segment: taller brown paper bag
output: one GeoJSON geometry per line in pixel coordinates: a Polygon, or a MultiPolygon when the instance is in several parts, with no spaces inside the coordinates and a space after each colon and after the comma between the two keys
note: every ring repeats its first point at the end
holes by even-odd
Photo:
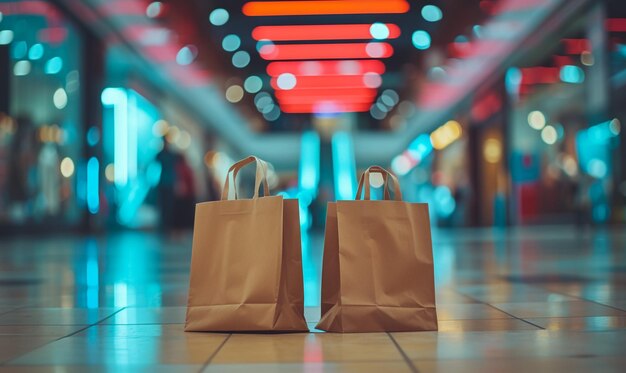
{"type": "Polygon", "coordinates": [[[221,200],[197,204],[194,226],[190,284],[185,331],[308,331],[304,316],[303,287],[298,200],[285,199],[281,196],[270,196],[267,180],[267,163],[251,156],[236,163],[229,169],[221,200]],[[253,199],[238,199],[235,178],[241,167],[256,161],[255,191],[253,199]],[[229,175],[233,173],[234,200],[229,200],[229,175]],[[258,189],[263,183],[264,197],[258,197],[258,189]]]}
{"type": "Polygon", "coordinates": [[[339,201],[328,205],[324,243],[322,278],[321,319],[316,328],[333,332],[361,332],[438,330],[434,286],[434,274],[429,217],[427,204],[403,202],[397,178],[381,167],[371,166],[360,178],[356,201],[339,201]],[[384,201],[370,200],[369,177],[371,173],[382,173],[385,186],[384,201]],[[389,177],[393,180],[395,200],[390,200],[388,189],[389,177]],[[364,200],[359,200],[364,189],[364,200]]]}

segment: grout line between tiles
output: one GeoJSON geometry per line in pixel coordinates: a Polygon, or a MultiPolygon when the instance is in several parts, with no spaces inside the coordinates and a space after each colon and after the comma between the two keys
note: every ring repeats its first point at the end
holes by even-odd
{"type": "Polygon", "coordinates": [[[523,322],[531,325],[541,330],[545,330],[545,328],[531,322],[525,319],[516,316],[497,307],[489,303],[483,301],[477,298],[475,298],[471,296],[457,291],[460,294],[479,303],[487,306],[497,310],[515,319],[519,320],[523,322]]]}
{"type": "Polygon", "coordinates": [[[233,334],[229,334],[222,342],[217,348],[209,357],[205,363],[201,368],[199,372],[201,372],[208,367],[208,366],[214,358],[219,352],[230,338],[232,335],[233,334]]]}
{"type": "Polygon", "coordinates": [[[98,325],[102,322],[112,317],[118,313],[124,310],[126,307],[124,307],[119,310],[104,318],[95,323],[85,326],[85,327],[71,333],[58,339],[59,340],[65,338],[70,337],[79,333],[93,326],[98,325]]]}
{"type": "Polygon", "coordinates": [[[387,332],[386,334],[387,334],[396,348],[399,352],[410,369],[413,373],[417,373],[419,372],[416,366],[415,365],[408,356],[395,339],[391,333],[387,332]]]}
{"type": "MultiPolygon", "coordinates": [[[[17,359],[27,354],[44,347],[50,344],[72,336],[100,323],[101,322],[111,317],[125,309],[127,307],[122,307],[122,308],[108,316],[99,321],[95,323],[86,325],[82,328],[71,333],[67,335],[53,339],[43,345],[39,346],[32,350],[19,355],[11,359],[4,362],[5,363],[0,363],[0,366],[4,366],[17,359]]],[[[61,325],[67,325],[65,324],[58,324],[61,325]]],[[[73,324],[68,324],[71,325],[73,324]]]]}

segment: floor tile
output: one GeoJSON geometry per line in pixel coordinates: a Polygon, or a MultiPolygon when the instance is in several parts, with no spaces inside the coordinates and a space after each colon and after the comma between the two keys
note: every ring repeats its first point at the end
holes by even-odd
{"type": "Polygon", "coordinates": [[[56,339],[55,337],[16,336],[14,335],[9,336],[5,335],[0,335],[0,364],[25,354],[56,339]]]}
{"type": "Polygon", "coordinates": [[[540,328],[518,319],[508,318],[510,319],[499,319],[477,320],[447,320],[439,321],[439,332],[457,332],[480,331],[496,331],[519,330],[538,330],[540,328]]]}
{"type": "Polygon", "coordinates": [[[526,320],[549,330],[571,330],[592,331],[596,331],[618,329],[626,329],[626,317],[606,316],[593,316],[591,317],[578,317],[556,318],[531,318],[526,320]]]}
{"type": "Polygon", "coordinates": [[[398,361],[396,362],[335,362],[331,363],[313,362],[298,364],[291,363],[275,364],[270,363],[256,364],[210,364],[203,372],[221,372],[228,373],[249,372],[253,371],[257,373],[290,372],[330,372],[363,373],[396,372],[401,373],[405,372],[409,373],[411,370],[405,361],[398,361]]]}
{"type": "Polygon", "coordinates": [[[622,316],[626,317],[626,312],[595,303],[582,301],[567,301],[563,302],[538,302],[516,303],[494,303],[493,306],[519,318],[550,317],[566,317],[589,316],[622,316]]]}
{"type": "Polygon", "coordinates": [[[394,337],[405,353],[412,359],[483,359],[487,357],[495,359],[561,357],[598,356],[619,356],[623,354],[623,347],[626,342],[626,333],[620,332],[559,332],[543,330],[535,331],[511,331],[506,333],[492,332],[441,333],[433,332],[411,333],[393,333],[394,337]]]}
{"type": "Polygon", "coordinates": [[[7,335],[41,336],[64,337],[88,327],[88,325],[0,325],[0,336],[7,335]]]}
{"type": "Polygon", "coordinates": [[[555,359],[545,358],[529,360],[530,359],[497,359],[465,360],[413,361],[416,367],[420,373],[442,373],[455,372],[473,373],[496,372],[524,373],[531,372],[560,372],[577,373],[600,372],[604,373],[619,372],[623,372],[623,368],[626,364],[626,359],[613,357],[592,357],[590,358],[569,358],[555,359]]]}
{"type": "Polygon", "coordinates": [[[186,311],[186,307],[163,307],[159,308],[126,308],[105,321],[102,324],[162,324],[173,323],[180,324],[185,322],[186,311]]]}
{"type": "Polygon", "coordinates": [[[77,325],[94,324],[114,314],[117,310],[112,308],[86,309],[56,308],[23,308],[9,312],[0,316],[0,325],[77,325]]]}
{"type": "Polygon", "coordinates": [[[210,334],[219,335],[219,333],[210,333],[188,332],[184,332],[184,324],[121,324],[117,325],[109,324],[98,324],[90,327],[76,334],[77,337],[119,337],[123,338],[134,337],[152,337],[175,338],[184,338],[190,335],[195,335],[210,334]]]}
{"type": "MultiPolygon", "coordinates": [[[[100,238],[68,237],[0,239],[0,267],[15,277],[38,280],[27,286],[0,286],[0,359],[0,372],[180,372],[199,372],[212,355],[208,371],[309,371],[401,372],[409,369],[397,347],[387,333],[353,334],[324,333],[311,329],[312,333],[290,334],[244,334],[184,333],[191,235],[177,241],[148,232],[107,234],[100,238]],[[88,266],[98,265],[97,283],[88,277],[88,266]],[[118,314],[107,318],[122,306],[128,306],[118,314]]],[[[421,372],[561,372],[603,372],[624,371],[626,338],[626,273],[618,263],[626,263],[626,233],[590,231],[579,237],[553,226],[547,231],[533,229],[446,231],[434,234],[436,291],[440,331],[391,334],[421,372]]],[[[318,272],[323,236],[313,234],[315,244],[303,259],[303,266],[318,272]]],[[[309,327],[314,328],[319,318],[319,307],[304,307],[309,327]]],[[[317,295],[306,293],[308,301],[317,295]]]]}
{"type": "Polygon", "coordinates": [[[226,335],[191,333],[187,333],[183,338],[138,337],[69,337],[54,342],[10,362],[15,365],[38,365],[42,364],[55,365],[112,365],[173,364],[204,364],[217,349],[225,339],[226,335]]]}
{"type": "Polygon", "coordinates": [[[91,365],[55,365],[51,366],[41,365],[22,365],[0,366],[0,373],[54,373],[58,372],[69,373],[83,373],[87,372],[106,373],[114,372],[117,373],[133,373],[138,372],[153,373],[196,373],[202,371],[203,365],[199,364],[195,365],[181,364],[153,365],[141,364],[133,364],[131,365],[103,365],[99,366],[91,365]]]}
{"type": "Polygon", "coordinates": [[[331,333],[309,333],[307,334],[273,334],[269,335],[239,334],[232,335],[211,362],[216,364],[231,363],[261,363],[339,361],[400,361],[402,357],[386,333],[339,334],[331,333]]]}
{"type": "Polygon", "coordinates": [[[484,304],[445,304],[437,306],[437,312],[438,320],[452,320],[475,319],[495,319],[510,318],[512,317],[499,310],[484,304]]]}

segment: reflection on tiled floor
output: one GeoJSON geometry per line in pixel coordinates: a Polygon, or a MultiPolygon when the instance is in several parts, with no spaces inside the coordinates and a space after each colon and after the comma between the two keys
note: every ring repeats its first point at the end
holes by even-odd
{"type": "Polygon", "coordinates": [[[122,233],[96,237],[0,238],[0,372],[96,371],[259,372],[293,371],[400,372],[554,372],[623,371],[626,360],[626,234],[623,229],[579,232],[571,227],[501,231],[489,230],[434,231],[439,332],[335,334],[312,330],[319,318],[320,235],[316,235],[303,246],[306,314],[312,333],[274,334],[187,333],[183,331],[191,243],[190,236],[171,238],[149,233],[122,233]]]}

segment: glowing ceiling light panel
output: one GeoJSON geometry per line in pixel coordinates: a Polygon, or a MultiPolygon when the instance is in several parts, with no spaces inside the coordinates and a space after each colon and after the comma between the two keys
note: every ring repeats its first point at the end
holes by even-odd
{"type": "Polygon", "coordinates": [[[383,1],[377,0],[324,0],[320,1],[254,1],[246,3],[242,9],[245,16],[279,16],[302,15],[320,15],[343,14],[399,14],[408,12],[410,7],[407,1],[403,0],[387,0],[383,1]]]}
{"type": "Polygon", "coordinates": [[[320,100],[311,103],[301,104],[289,104],[281,105],[282,111],[286,113],[303,114],[308,114],[312,113],[319,114],[328,114],[354,112],[367,112],[370,107],[370,103],[340,103],[330,100],[320,100]]]}
{"type": "Polygon", "coordinates": [[[252,36],[255,40],[288,41],[323,40],[369,40],[373,38],[378,40],[389,39],[394,39],[400,37],[400,29],[397,25],[393,24],[373,23],[375,24],[339,24],[317,25],[291,25],[269,26],[258,26],[252,31],[252,36]]]}
{"type": "Polygon", "coordinates": [[[366,58],[387,58],[393,56],[393,47],[387,43],[372,42],[370,43],[347,43],[325,44],[293,44],[277,45],[267,48],[265,46],[261,48],[260,53],[261,57],[266,60],[300,60],[323,59],[343,59],[366,58]]]}
{"type": "Polygon", "coordinates": [[[341,87],[368,88],[378,88],[381,83],[381,76],[375,73],[367,73],[363,75],[331,75],[309,76],[295,76],[289,73],[285,73],[276,78],[272,78],[270,83],[274,89],[280,89],[289,90],[295,88],[299,89],[312,88],[337,88],[341,87]]]}
{"type": "Polygon", "coordinates": [[[284,73],[291,73],[297,76],[318,75],[358,75],[370,72],[381,74],[385,73],[385,65],[381,61],[375,60],[347,60],[333,61],[324,60],[320,61],[280,61],[268,63],[267,72],[271,77],[276,77],[284,73]]]}

